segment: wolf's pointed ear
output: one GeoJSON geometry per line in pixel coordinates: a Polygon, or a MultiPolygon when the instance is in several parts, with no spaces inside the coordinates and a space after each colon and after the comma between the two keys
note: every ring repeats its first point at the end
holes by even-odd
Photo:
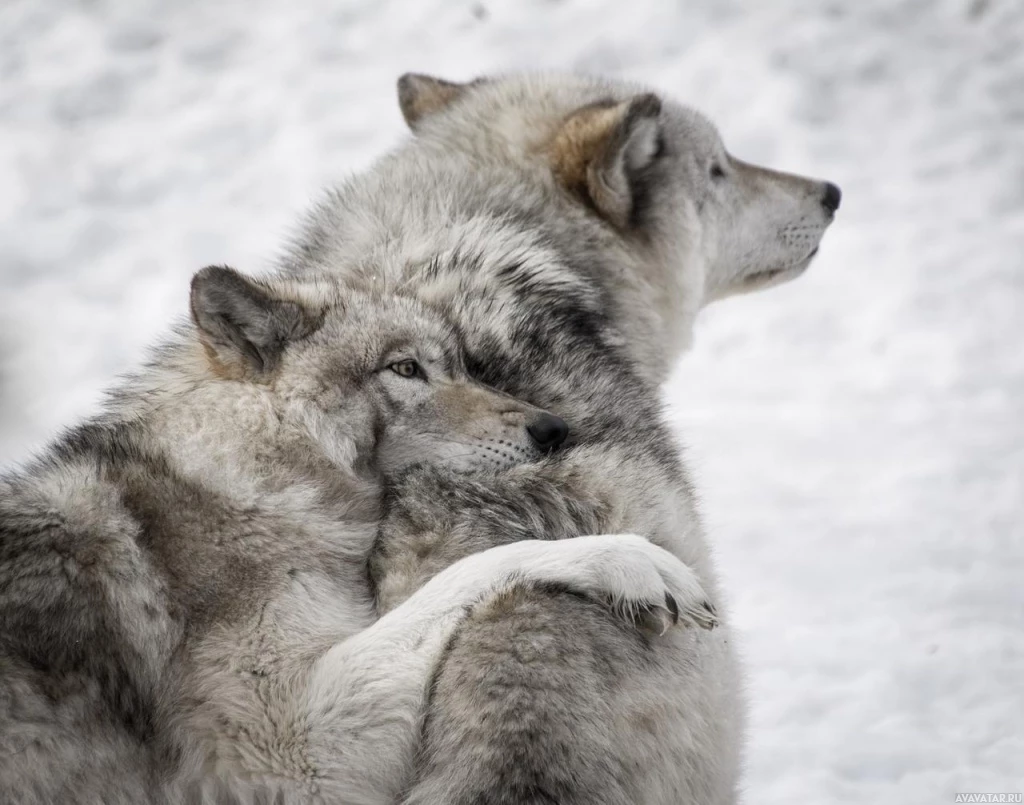
{"type": "Polygon", "coordinates": [[[627,101],[592,104],[579,109],[566,119],[550,145],[551,166],[555,176],[566,189],[577,195],[617,227],[625,229],[631,224],[644,175],[658,155],[662,135],[660,121],[661,101],[655,94],[640,94],[627,101]]]}
{"type": "Polygon", "coordinates": [[[295,302],[276,298],[265,288],[244,277],[232,268],[211,266],[196,272],[191,284],[190,308],[192,317],[214,369],[220,375],[234,379],[263,379],[273,372],[288,342],[309,333],[314,328],[314,320],[303,307],[295,302]]]}
{"type": "Polygon", "coordinates": [[[464,94],[471,84],[460,84],[421,74],[407,73],[399,78],[397,84],[399,104],[404,118],[411,130],[416,131],[421,120],[447,107],[464,94]]]}

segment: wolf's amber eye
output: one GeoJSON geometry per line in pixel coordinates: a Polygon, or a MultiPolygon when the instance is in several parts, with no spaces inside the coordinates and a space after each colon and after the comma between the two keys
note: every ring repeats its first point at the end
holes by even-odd
{"type": "Polygon", "coordinates": [[[389,368],[398,375],[405,378],[424,378],[425,376],[422,369],[416,361],[412,360],[403,360],[390,365],[389,368]]]}
{"type": "Polygon", "coordinates": [[[725,174],[724,170],[720,164],[716,162],[711,165],[710,170],[710,174],[711,178],[716,180],[725,178],[726,174],[725,174]]]}

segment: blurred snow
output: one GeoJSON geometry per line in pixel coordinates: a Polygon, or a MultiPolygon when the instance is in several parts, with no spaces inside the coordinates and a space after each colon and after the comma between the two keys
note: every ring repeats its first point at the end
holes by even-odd
{"type": "Polygon", "coordinates": [[[1024,790],[1024,182],[1024,7],[1019,0],[707,0],[668,4],[657,0],[264,2],[4,0],[0,10],[0,465],[21,460],[67,422],[95,409],[100,391],[185,309],[187,280],[196,268],[217,261],[256,271],[268,266],[300,214],[328,182],[364,166],[404,135],[392,84],[410,68],[462,79],[489,71],[539,67],[615,74],[645,80],[709,112],[740,157],[833,179],[845,189],[843,208],[812,271],[789,287],[716,305],[701,322],[695,348],[667,388],[743,633],[753,710],[747,782],[748,802],[941,803],[958,791],[1024,790]]]}

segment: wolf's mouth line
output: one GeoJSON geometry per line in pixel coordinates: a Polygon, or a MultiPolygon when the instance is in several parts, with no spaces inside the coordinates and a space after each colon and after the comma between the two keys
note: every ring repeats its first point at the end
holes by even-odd
{"type": "Polygon", "coordinates": [[[789,272],[799,267],[804,261],[798,262],[785,267],[765,270],[758,272],[747,277],[746,280],[749,283],[754,283],[762,281],[774,279],[776,277],[789,272]]]}
{"type": "Polygon", "coordinates": [[[520,453],[526,454],[530,452],[526,448],[510,443],[504,445],[504,450],[497,448],[491,447],[489,443],[485,441],[475,442],[470,442],[458,440],[448,440],[450,444],[462,447],[467,448],[471,451],[479,450],[490,451],[520,453]]]}
{"type": "Polygon", "coordinates": [[[489,447],[487,444],[475,444],[458,441],[451,444],[467,449],[446,456],[444,461],[467,461],[474,466],[486,465],[504,468],[516,466],[538,460],[540,455],[534,456],[527,449],[514,445],[508,445],[507,451],[489,447]]]}
{"type": "Polygon", "coordinates": [[[799,260],[785,266],[773,269],[769,269],[752,274],[747,277],[747,282],[754,282],[771,279],[804,266],[817,255],[820,246],[815,246],[807,255],[799,260]]]}

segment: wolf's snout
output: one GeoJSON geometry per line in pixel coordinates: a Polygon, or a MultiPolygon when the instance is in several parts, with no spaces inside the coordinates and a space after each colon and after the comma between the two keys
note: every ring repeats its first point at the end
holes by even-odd
{"type": "Polygon", "coordinates": [[[842,196],[841,189],[836,185],[830,182],[826,182],[824,195],[822,202],[826,209],[831,213],[835,213],[839,208],[842,196]]]}
{"type": "Polygon", "coordinates": [[[564,443],[569,434],[569,426],[563,419],[548,413],[541,413],[533,421],[528,424],[526,429],[537,448],[543,451],[555,450],[564,443]]]}

